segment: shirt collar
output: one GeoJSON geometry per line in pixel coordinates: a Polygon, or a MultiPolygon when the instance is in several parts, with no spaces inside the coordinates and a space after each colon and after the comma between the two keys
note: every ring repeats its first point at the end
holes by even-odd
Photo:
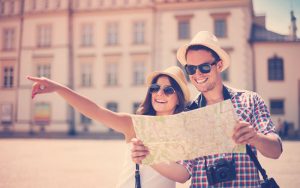
{"type": "MultiPolygon", "coordinates": [[[[244,92],[244,91],[231,88],[227,86],[223,85],[223,94],[224,100],[232,99],[233,98],[237,95],[239,95],[244,92]]],[[[197,98],[197,99],[192,102],[187,108],[190,110],[196,109],[199,108],[206,106],[207,103],[205,97],[200,93],[197,98]]]]}

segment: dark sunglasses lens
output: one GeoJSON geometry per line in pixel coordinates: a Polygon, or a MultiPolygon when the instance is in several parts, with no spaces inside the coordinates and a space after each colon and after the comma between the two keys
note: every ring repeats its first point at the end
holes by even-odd
{"type": "Polygon", "coordinates": [[[199,69],[201,73],[209,73],[211,70],[211,65],[207,64],[203,64],[199,66],[199,69]]]}
{"type": "Polygon", "coordinates": [[[173,87],[169,86],[165,88],[163,89],[165,90],[163,90],[166,95],[170,95],[174,93],[175,93],[175,91],[173,87]]]}
{"type": "Polygon", "coordinates": [[[156,84],[152,84],[149,88],[149,92],[151,93],[155,93],[159,91],[160,87],[160,86],[156,84]]]}
{"type": "Polygon", "coordinates": [[[192,65],[186,65],[185,67],[187,74],[191,75],[195,74],[197,67],[192,65]]]}

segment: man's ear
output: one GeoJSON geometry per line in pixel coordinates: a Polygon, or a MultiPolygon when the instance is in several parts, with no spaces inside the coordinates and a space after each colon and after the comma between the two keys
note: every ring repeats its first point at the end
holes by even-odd
{"type": "Polygon", "coordinates": [[[222,71],[223,65],[223,61],[221,60],[216,64],[217,67],[217,69],[220,73],[222,71]]]}

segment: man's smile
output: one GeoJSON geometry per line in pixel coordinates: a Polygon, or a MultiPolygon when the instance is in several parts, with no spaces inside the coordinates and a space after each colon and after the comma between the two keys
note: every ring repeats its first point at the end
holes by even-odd
{"type": "Polygon", "coordinates": [[[208,79],[209,78],[196,78],[194,79],[197,84],[201,84],[205,83],[208,79]]]}

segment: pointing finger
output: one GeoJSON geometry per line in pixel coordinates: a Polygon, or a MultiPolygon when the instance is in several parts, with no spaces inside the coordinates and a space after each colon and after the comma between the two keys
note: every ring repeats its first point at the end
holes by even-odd
{"type": "Polygon", "coordinates": [[[37,82],[41,82],[42,80],[42,78],[30,76],[27,76],[27,79],[31,81],[37,82]]]}

